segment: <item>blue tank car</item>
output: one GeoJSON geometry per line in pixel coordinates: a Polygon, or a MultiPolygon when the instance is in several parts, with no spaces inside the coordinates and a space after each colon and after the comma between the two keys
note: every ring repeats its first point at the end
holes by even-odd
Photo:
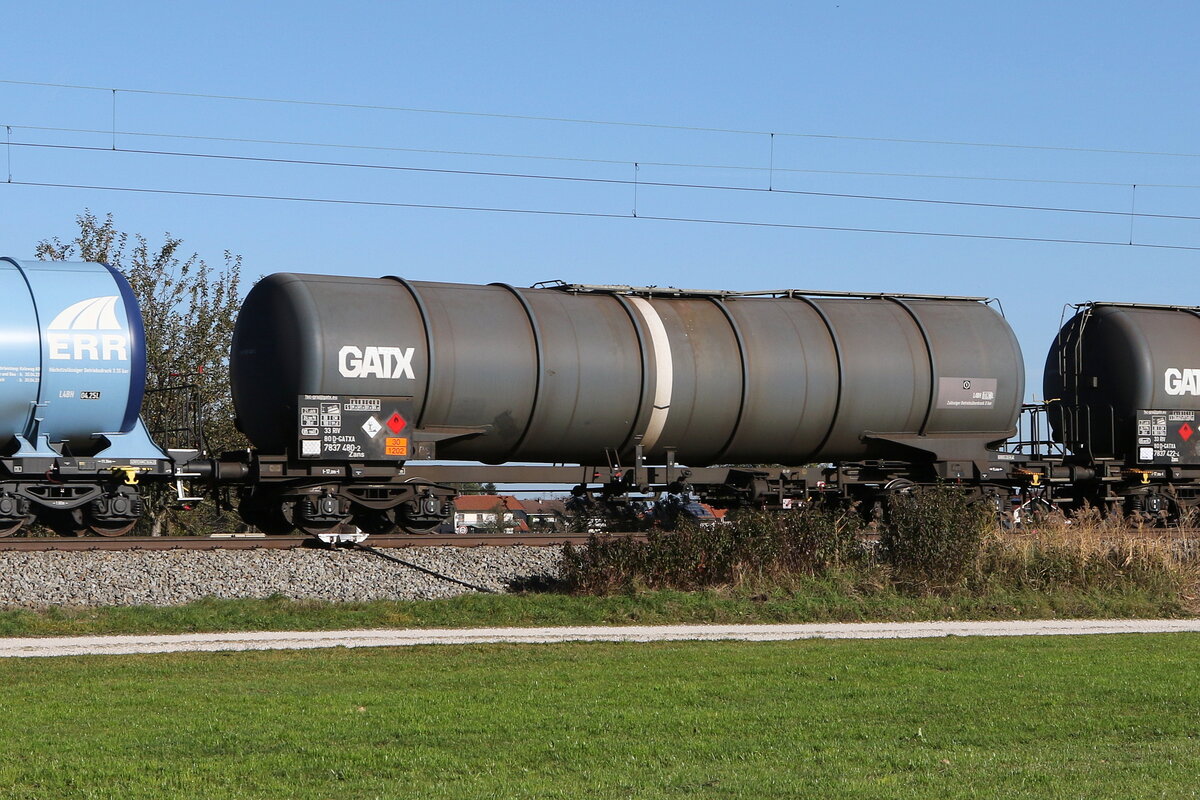
{"type": "Polygon", "coordinates": [[[127,532],[141,515],[142,501],[136,486],[145,475],[170,475],[170,460],[149,436],[139,416],[146,378],[145,339],[140,309],[127,281],[119,272],[103,264],[75,262],[39,262],[0,258],[0,295],[4,300],[0,323],[0,535],[10,535],[36,519],[61,533],[91,532],[114,536],[127,532]]]}

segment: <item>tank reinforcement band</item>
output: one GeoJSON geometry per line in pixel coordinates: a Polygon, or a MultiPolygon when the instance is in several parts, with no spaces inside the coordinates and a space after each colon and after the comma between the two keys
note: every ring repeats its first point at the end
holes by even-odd
{"type": "Polygon", "coordinates": [[[655,382],[652,412],[642,442],[645,451],[649,452],[654,448],[665,426],[672,399],[673,379],[673,364],[669,338],[663,322],[652,305],[644,298],[630,297],[630,301],[642,317],[649,335],[655,359],[655,382]]]}

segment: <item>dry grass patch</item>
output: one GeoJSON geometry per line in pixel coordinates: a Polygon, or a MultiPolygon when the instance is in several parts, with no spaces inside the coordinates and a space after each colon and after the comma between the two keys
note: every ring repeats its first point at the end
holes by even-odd
{"type": "Polygon", "coordinates": [[[562,585],[574,594],[607,595],[648,590],[797,592],[812,588],[815,579],[855,597],[883,594],[950,597],[1070,592],[1122,596],[1134,593],[1176,601],[1195,611],[1200,590],[1200,558],[1196,544],[1165,531],[1126,525],[1088,510],[1067,518],[1057,514],[1028,529],[1000,530],[991,507],[950,486],[920,489],[896,498],[876,544],[864,540],[864,527],[856,513],[815,507],[776,514],[744,512],[733,515],[729,524],[712,528],[651,531],[645,542],[597,537],[585,548],[568,548],[562,585]]]}
{"type": "Polygon", "coordinates": [[[1082,588],[1095,591],[1119,591],[1133,587],[1176,594],[1195,612],[1200,588],[1200,551],[1194,541],[1180,537],[1170,530],[1127,525],[1117,517],[1103,518],[1094,509],[1085,509],[1068,518],[1060,514],[1052,515],[1034,527],[1012,531],[993,530],[982,542],[973,584],[980,589],[1001,586],[1009,589],[1048,591],[1064,588],[1082,588]]]}

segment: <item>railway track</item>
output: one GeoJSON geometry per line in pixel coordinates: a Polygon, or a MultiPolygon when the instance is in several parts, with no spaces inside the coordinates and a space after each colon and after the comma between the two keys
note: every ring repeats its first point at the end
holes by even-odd
{"type": "MultiPolygon", "coordinates": [[[[260,534],[219,534],[211,536],[151,537],[106,537],[98,536],[66,537],[0,538],[0,552],[64,551],[199,550],[229,550],[321,548],[336,547],[309,536],[268,536],[260,534]]],[[[555,533],[493,534],[400,534],[371,536],[363,543],[372,548],[381,549],[416,547],[554,546],[565,544],[582,545],[587,543],[589,534],[559,532],[555,533]]],[[[1145,528],[1124,530],[1123,536],[1153,540],[1190,541],[1200,540],[1200,528],[1145,528]]],[[[627,532],[602,534],[611,537],[644,537],[645,533],[627,532]]],[[[867,541],[878,541],[880,535],[869,531],[861,537],[867,541]]],[[[1007,534],[1019,538],[1023,533],[1019,530],[1007,534]]]]}
{"type": "MultiPolygon", "coordinates": [[[[0,538],[0,551],[82,551],[270,549],[327,548],[332,546],[310,536],[231,535],[168,537],[104,537],[96,536],[72,537],[0,538]]],[[[435,547],[442,546],[469,547],[494,546],[553,546],[567,543],[586,544],[588,534],[558,533],[526,533],[522,534],[480,534],[476,535],[436,534],[413,535],[407,534],[372,536],[364,543],[373,548],[435,547]]],[[[638,534],[606,534],[610,536],[634,535],[638,534]]]]}

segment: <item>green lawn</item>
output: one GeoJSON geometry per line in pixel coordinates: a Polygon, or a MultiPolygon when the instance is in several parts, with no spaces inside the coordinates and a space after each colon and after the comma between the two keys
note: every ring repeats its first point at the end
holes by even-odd
{"type": "Polygon", "coordinates": [[[832,580],[811,580],[796,588],[759,593],[710,591],[700,592],[656,591],[602,597],[555,594],[467,595],[453,599],[410,602],[323,603],[290,601],[283,598],[263,600],[208,600],[177,607],[119,607],[0,611],[0,636],[82,635],[86,634],[216,632],[244,630],[332,630],[352,628],[392,628],[639,624],[937,620],[941,619],[1156,618],[1193,616],[1184,599],[1166,592],[1154,593],[1134,587],[1093,591],[963,593],[948,597],[912,597],[887,588],[864,593],[832,580]]]}
{"type": "Polygon", "coordinates": [[[1195,797],[1200,763],[1200,635],[1176,635],[771,643],[603,644],[400,648],[396,649],[7,660],[0,663],[0,797],[406,798],[877,797],[1195,797]]]}

